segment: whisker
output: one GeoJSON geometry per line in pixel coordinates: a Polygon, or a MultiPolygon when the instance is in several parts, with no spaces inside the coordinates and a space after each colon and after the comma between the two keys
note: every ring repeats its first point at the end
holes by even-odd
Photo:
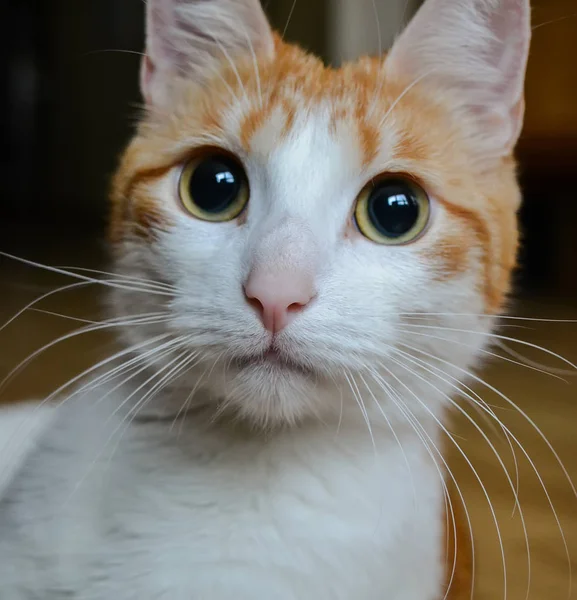
{"type": "Polygon", "coordinates": [[[357,385],[352,375],[347,369],[343,373],[347,382],[363,416],[365,422],[367,426],[375,454],[375,457],[377,451],[374,437],[368,414],[357,385]]]}
{"type": "Polygon", "coordinates": [[[284,39],[293,16],[295,8],[296,8],[297,0],[293,0],[293,2],[284,28],[282,34],[282,38],[284,39]]]}
{"type": "Polygon", "coordinates": [[[516,437],[503,423],[485,400],[467,384],[454,377],[445,371],[431,364],[408,353],[407,354],[395,348],[394,352],[400,352],[413,359],[449,378],[453,383],[448,382],[458,393],[462,395],[471,402],[473,407],[490,422],[494,429],[494,422],[499,426],[509,446],[514,463],[515,475],[515,503],[513,511],[513,516],[519,503],[518,499],[520,483],[520,477],[517,457],[511,440],[514,439],[517,444],[521,444],[516,437]]]}
{"type": "Polygon", "coordinates": [[[140,57],[144,57],[145,55],[144,53],[137,51],[126,49],[100,49],[98,50],[88,51],[82,55],[83,57],[100,54],[107,53],[120,53],[125,54],[136,55],[140,57]]]}
{"type": "MultiPolygon", "coordinates": [[[[99,387],[107,384],[118,377],[134,369],[140,369],[137,374],[139,374],[151,368],[151,364],[147,361],[153,357],[157,362],[171,353],[183,343],[187,337],[183,335],[172,339],[145,352],[139,353],[134,357],[113,368],[93,379],[89,381],[83,386],[74,392],[72,396],[83,393],[84,394],[91,392],[99,387]]],[[[104,399],[121,387],[122,383],[114,387],[96,402],[96,406],[104,399]]],[[[83,373],[82,377],[87,376],[83,373]]]]}
{"type": "Polygon", "coordinates": [[[249,102],[247,91],[239,72],[235,64],[227,50],[213,34],[209,32],[207,33],[218,47],[229,64],[229,65],[237,80],[239,86],[243,92],[244,98],[247,103],[249,102]]]}
{"type": "MultiPolygon", "coordinates": [[[[140,412],[161,392],[169,385],[175,382],[191,368],[190,365],[194,366],[198,353],[192,353],[190,356],[181,362],[177,362],[177,364],[157,382],[153,385],[151,389],[143,395],[135,406],[129,412],[129,417],[127,421],[126,416],[121,423],[125,422],[124,428],[118,437],[116,444],[109,456],[108,461],[109,466],[113,458],[124,435],[130,426],[137,418],[140,412]]],[[[178,360],[188,353],[188,350],[178,356],[178,360]]]]}
{"type": "Polygon", "coordinates": [[[523,366],[531,367],[535,370],[542,372],[548,375],[558,375],[561,380],[567,382],[561,377],[573,376],[576,374],[572,371],[551,367],[539,363],[528,358],[511,348],[501,341],[496,341],[494,344],[517,359],[523,366]]]}
{"type": "MultiPolygon", "coordinates": [[[[379,55],[380,57],[383,53],[382,34],[380,20],[376,2],[376,0],[372,0],[372,7],[375,20],[378,40],[379,55]]],[[[382,69],[379,79],[379,84],[375,90],[375,93],[369,110],[366,119],[370,120],[372,116],[383,86],[385,69],[382,69]]]]}
{"type": "Polygon", "coordinates": [[[139,283],[156,287],[169,291],[177,291],[178,287],[166,283],[146,278],[141,278],[129,275],[95,269],[72,266],[60,266],[59,264],[56,268],[71,272],[78,271],[84,273],[90,273],[103,275],[122,279],[128,282],[132,282],[139,283]]]}
{"type": "MultiPolygon", "coordinates": [[[[200,387],[204,378],[208,371],[208,376],[210,377],[216,365],[224,353],[222,351],[215,359],[211,367],[207,367],[197,379],[196,383],[178,412],[171,427],[172,432],[173,427],[181,415],[185,414],[193,399],[197,391],[200,387]]],[[[178,437],[181,437],[184,419],[181,419],[178,433],[178,437]]]]}
{"type": "Polygon", "coordinates": [[[30,266],[43,269],[47,271],[75,278],[84,281],[124,290],[145,292],[152,294],[173,297],[173,294],[168,292],[156,291],[144,288],[139,288],[135,286],[130,286],[113,283],[103,280],[93,278],[54,267],[26,259],[4,252],[0,251],[0,255],[27,265],[30,266]]]}
{"type": "MultiPolygon", "coordinates": [[[[556,460],[572,490],[573,494],[577,499],[577,490],[563,462],[551,443],[531,417],[517,405],[507,396],[497,388],[490,384],[485,380],[475,374],[422,350],[403,343],[401,345],[414,352],[417,352],[432,359],[448,365],[476,381],[497,395],[522,416],[531,426],[545,444],[556,460]]],[[[568,545],[559,517],[552,501],[551,497],[542,477],[533,461],[523,446],[517,443],[519,448],[531,466],[547,499],[561,536],[563,543],[569,568],[569,589],[572,590],[572,563],[568,545]]],[[[517,440],[513,436],[512,440],[517,440]]]]}
{"type": "Polygon", "coordinates": [[[418,77],[413,80],[399,95],[389,108],[381,120],[379,127],[380,128],[384,127],[385,122],[389,116],[403,98],[417,85],[424,79],[433,73],[436,69],[433,68],[423,73],[418,77]]]}
{"type": "Polygon", "coordinates": [[[130,321],[106,323],[86,326],[61,336],[38,349],[31,354],[12,369],[0,383],[0,391],[2,391],[11,380],[38,356],[49,349],[62,342],[87,333],[91,333],[97,331],[102,331],[117,327],[124,327],[128,325],[147,325],[165,322],[165,319],[159,319],[155,320],[147,319],[135,319],[130,321]]]}
{"type": "Polygon", "coordinates": [[[10,318],[4,324],[0,326],[0,333],[13,322],[30,309],[43,300],[57,293],[90,285],[93,282],[78,282],[73,284],[69,284],[50,291],[33,300],[27,304],[10,318]]]}
{"type": "MultiPolygon", "coordinates": [[[[136,387],[113,411],[109,416],[105,423],[105,427],[114,417],[116,417],[135,395],[143,389],[157,377],[161,374],[168,370],[183,356],[184,356],[191,351],[187,348],[175,358],[171,360],[166,364],[161,366],[149,377],[141,384],[136,387]]],[[[170,347],[169,354],[179,350],[186,342],[186,336],[181,336],[181,339],[170,347]]],[[[144,372],[149,368],[148,365],[141,371],[144,372]]],[[[117,389],[125,383],[123,382],[114,389],[117,389]]]]}
{"type": "MultiPolygon", "coordinates": [[[[95,325],[109,323],[116,323],[118,319],[93,320],[85,319],[47,310],[35,308],[31,308],[30,311],[57,317],[72,321],[95,325]]],[[[119,323],[121,318],[131,319],[132,318],[141,318],[166,317],[168,322],[169,313],[157,312],[155,313],[143,313],[138,315],[122,317],[118,318],[119,323]]],[[[129,325],[134,324],[132,321],[128,320],[122,324],[129,325]]],[[[153,322],[157,324],[157,321],[153,322]]]]}
{"type": "MultiPolygon", "coordinates": [[[[452,504],[444,476],[432,452],[431,447],[439,458],[456,489],[464,509],[467,522],[471,547],[472,563],[471,586],[471,600],[474,594],[476,577],[475,558],[475,543],[471,518],[461,489],[458,482],[444,456],[431,437],[393,387],[373,368],[369,368],[369,373],[385,392],[389,398],[411,426],[429,454],[438,472],[443,488],[445,497],[449,499],[452,511],[452,504]]],[[[448,597],[456,568],[457,550],[456,524],[454,520],[455,550],[453,560],[453,570],[444,600],[448,597]]],[[[455,445],[457,443],[447,431],[448,436],[455,445]]]]}
{"type": "Polygon", "coordinates": [[[556,358],[571,367],[577,372],[577,365],[565,358],[561,355],[546,348],[533,343],[503,335],[482,331],[462,329],[441,326],[414,324],[416,325],[403,324],[403,327],[412,327],[426,329],[433,329],[451,332],[473,334],[481,336],[515,343],[538,350],[551,356],[556,358]]]}
{"type": "MultiPolygon", "coordinates": [[[[567,381],[560,376],[548,370],[537,367],[500,355],[485,348],[475,348],[478,352],[527,369],[532,370],[567,383],[567,381]]],[[[397,328],[404,333],[411,335],[417,335],[431,339],[435,339],[463,347],[472,348],[472,345],[462,341],[438,336],[432,334],[403,329],[404,325],[401,325],[397,328]]],[[[445,328],[441,326],[437,328],[442,330],[445,328]]],[[[413,327],[420,327],[419,324],[413,327]]]]}
{"type": "MultiPolygon", "coordinates": [[[[507,600],[507,592],[508,582],[506,560],[502,535],[494,506],[490,498],[488,491],[479,474],[465,452],[459,444],[449,432],[443,423],[413,391],[389,369],[380,362],[380,366],[384,369],[407,391],[432,418],[440,429],[452,442],[471,470],[479,484],[487,501],[496,530],[501,552],[501,556],[503,568],[504,588],[504,600],[507,600]]],[[[399,364],[411,373],[415,373],[404,365],[399,364]]]]}
{"type": "Polygon", "coordinates": [[[35,312],[43,314],[48,316],[52,316],[64,319],[71,321],[95,325],[101,323],[98,321],[90,320],[63,314],[52,311],[41,309],[35,308],[31,308],[29,312],[35,312]]]}
{"type": "Polygon", "coordinates": [[[359,373],[360,378],[376,405],[380,413],[386,421],[387,425],[393,436],[401,452],[408,471],[411,482],[411,486],[413,490],[413,498],[415,505],[417,500],[416,488],[413,473],[404,448],[391,422],[363,375],[359,373]]]}
{"type": "Polygon", "coordinates": [[[464,317],[468,318],[472,317],[479,318],[500,320],[519,321],[542,323],[572,324],[577,323],[577,320],[573,319],[557,319],[530,317],[525,317],[501,314],[492,315],[485,313],[464,313],[418,312],[402,312],[400,313],[395,313],[396,316],[407,318],[424,319],[428,317],[464,317]]]}
{"type": "MultiPolygon", "coordinates": [[[[43,407],[50,403],[63,391],[90,373],[115,360],[133,352],[138,349],[154,343],[169,336],[169,334],[165,334],[151,339],[124,349],[91,367],[68,381],[53,392],[46,398],[35,406],[31,413],[29,418],[33,418],[37,413],[43,407]]],[[[11,444],[25,426],[26,422],[20,425],[6,442],[2,449],[2,454],[6,455],[11,444]]],[[[59,404],[62,405],[72,398],[76,394],[81,393],[82,390],[78,390],[59,404]]]]}
{"type": "MultiPolygon", "coordinates": [[[[469,421],[480,434],[491,450],[499,463],[504,473],[515,498],[515,504],[518,508],[522,527],[524,532],[528,561],[528,580],[526,598],[528,599],[530,594],[531,574],[531,569],[530,546],[525,517],[519,501],[518,490],[518,484],[515,486],[499,453],[490,439],[470,415],[465,411],[447,394],[443,392],[429,380],[419,374],[414,370],[409,368],[400,361],[393,360],[394,362],[418,378],[440,394],[469,421]]],[[[421,368],[430,374],[447,383],[457,390],[463,393],[461,389],[429,368],[429,364],[422,360],[416,359],[411,355],[405,352],[396,349],[395,352],[413,364],[421,368]]],[[[480,403],[480,409],[487,410],[488,414],[496,418],[495,413],[480,403]]],[[[497,419],[497,421],[504,431],[509,433],[508,428],[497,419]]],[[[476,402],[474,397],[466,395],[472,402],[476,402]]],[[[520,442],[513,436],[518,445],[520,442]]]]}
{"type": "Polygon", "coordinates": [[[532,31],[535,31],[540,28],[566,20],[577,17],[577,13],[572,13],[574,14],[567,15],[554,19],[540,23],[532,27],[532,31]]]}
{"type": "Polygon", "coordinates": [[[242,28],[250,51],[253,63],[254,72],[256,81],[260,107],[263,108],[263,98],[261,84],[260,72],[257,58],[252,41],[248,33],[246,26],[242,22],[241,24],[242,28]]]}
{"type": "MultiPolygon", "coordinates": [[[[103,446],[89,466],[84,474],[74,486],[68,498],[64,503],[63,508],[67,506],[101,458],[102,458],[114,436],[121,430],[127,420],[134,411],[140,409],[147,404],[146,398],[151,401],[151,394],[145,394],[127,413],[121,420],[119,424],[108,437],[103,446]]],[[[152,381],[174,365],[182,356],[188,353],[188,349],[170,361],[155,372],[152,376],[148,378],[124,399],[108,418],[105,425],[121,411],[124,406],[141,390],[152,381]]]]}

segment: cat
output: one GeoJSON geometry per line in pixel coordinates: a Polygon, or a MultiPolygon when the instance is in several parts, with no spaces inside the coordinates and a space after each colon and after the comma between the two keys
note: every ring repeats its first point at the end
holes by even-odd
{"type": "Polygon", "coordinates": [[[272,32],[258,0],[147,0],[147,46],[140,71],[145,110],[113,181],[110,238],[115,268],[108,301],[121,350],[97,366],[62,403],[18,406],[4,416],[0,516],[0,576],[2,600],[258,600],[440,600],[471,584],[459,556],[470,537],[466,522],[445,521],[459,503],[444,457],[451,397],[479,364],[507,298],[518,245],[516,214],[521,200],[513,152],[523,124],[523,87],[530,40],[529,0],[426,0],[387,54],[332,68],[272,32]],[[26,446],[13,443],[25,430],[26,446]]]}

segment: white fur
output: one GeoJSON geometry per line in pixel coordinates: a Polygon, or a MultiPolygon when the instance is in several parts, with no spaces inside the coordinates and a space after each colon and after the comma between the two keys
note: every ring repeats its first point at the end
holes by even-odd
{"type": "Polygon", "coordinates": [[[27,403],[5,407],[2,411],[0,421],[0,442],[6,442],[0,454],[0,498],[28,457],[36,448],[37,444],[50,424],[54,413],[53,407],[40,405],[32,403],[27,403]]]}
{"type": "Polygon", "coordinates": [[[346,600],[353,599],[436,600],[442,574],[442,493],[438,476],[422,444],[407,438],[402,452],[382,425],[375,426],[375,449],[365,425],[348,426],[339,434],[334,427],[307,426],[288,430],[271,437],[243,431],[208,430],[192,417],[170,431],[171,423],[138,423],[110,438],[112,432],[120,426],[120,416],[107,420],[124,395],[100,403],[92,394],[82,402],[62,409],[56,426],[52,428],[0,511],[0,574],[2,600],[81,598],[85,600],[212,599],[346,600]]]}
{"type": "MultiPolygon", "coordinates": [[[[297,96],[298,112],[289,136],[278,138],[278,115],[273,114],[244,151],[239,140],[240,121],[250,108],[242,98],[232,102],[223,127],[210,141],[237,154],[245,167],[252,192],[244,225],[197,221],[180,210],[176,192],[179,167],[148,187],[174,225],[151,240],[126,239],[116,266],[121,275],[160,280],[170,287],[145,292],[117,289],[110,302],[120,316],[164,310],[165,322],[124,328],[121,337],[126,346],[139,344],[144,369],[115,389],[116,380],[72,397],[58,409],[52,424],[14,466],[0,509],[0,576],[2,600],[263,600],[441,600],[444,571],[442,430],[444,413],[457,382],[480,360],[494,321],[483,314],[483,271],[474,249],[468,249],[469,268],[460,275],[440,279],[427,250],[443,239],[451,220],[436,198],[427,235],[407,246],[380,246],[358,236],[343,236],[356,196],[370,178],[389,169],[418,175],[419,165],[392,161],[398,132],[393,118],[384,123],[378,158],[363,167],[354,124],[343,119],[336,132],[330,127],[330,105],[309,106],[297,96]],[[262,268],[279,273],[297,270],[314,279],[317,297],[273,340],[242,293],[248,272],[262,268]],[[266,351],[271,345],[299,368],[241,363],[266,351]],[[150,346],[158,352],[145,358],[146,341],[164,335],[181,341],[160,356],[161,340],[150,346]],[[447,373],[439,378],[403,354],[408,344],[417,357],[447,373]],[[419,330],[410,316],[427,314],[419,330]]],[[[196,141],[184,131],[174,146],[193,147],[196,141]]],[[[0,442],[12,426],[0,415],[0,442]]],[[[201,4],[208,10],[212,0],[187,4],[191,16],[201,4]]],[[[166,9],[175,3],[150,0],[150,8],[166,9]]],[[[477,1],[458,2],[470,14],[477,1]]],[[[213,4],[241,7],[241,0],[213,4]]],[[[431,6],[444,6],[442,0],[429,0],[431,6]]]]}

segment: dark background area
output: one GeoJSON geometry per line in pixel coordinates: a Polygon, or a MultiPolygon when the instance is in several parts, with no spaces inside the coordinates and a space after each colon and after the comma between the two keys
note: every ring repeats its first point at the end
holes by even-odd
{"type": "MultiPolygon", "coordinates": [[[[0,215],[3,223],[80,228],[98,231],[105,221],[107,185],[123,146],[130,136],[131,128],[139,108],[138,74],[140,55],[144,46],[144,2],[140,0],[49,0],[4,0],[0,7],[0,22],[7,25],[0,40],[0,138],[2,145],[0,168],[0,215]]],[[[296,3],[287,30],[287,38],[299,40],[305,47],[322,54],[326,46],[323,3],[317,0],[312,8],[305,2],[296,3]]],[[[292,8],[291,2],[266,2],[269,14],[280,30],[284,29],[292,8]]]]}

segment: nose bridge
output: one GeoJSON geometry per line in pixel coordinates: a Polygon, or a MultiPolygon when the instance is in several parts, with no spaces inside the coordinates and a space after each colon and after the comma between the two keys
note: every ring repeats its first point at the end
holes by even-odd
{"type": "Polygon", "coordinates": [[[271,223],[256,234],[252,255],[250,270],[262,272],[280,273],[298,273],[305,274],[312,278],[317,267],[319,258],[319,244],[307,223],[300,219],[293,217],[284,217],[275,223],[271,223]]]}
{"type": "Polygon", "coordinates": [[[315,275],[318,259],[318,247],[312,233],[305,223],[297,219],[286,218],[269,227],[266,232],[261,231],[256,239],[248,275],[244,283],[245,296],[249,302],[257,311],[265,328],[274,334],[284,329],[300,312],[307,307],[316,294],[315,275]]]}

